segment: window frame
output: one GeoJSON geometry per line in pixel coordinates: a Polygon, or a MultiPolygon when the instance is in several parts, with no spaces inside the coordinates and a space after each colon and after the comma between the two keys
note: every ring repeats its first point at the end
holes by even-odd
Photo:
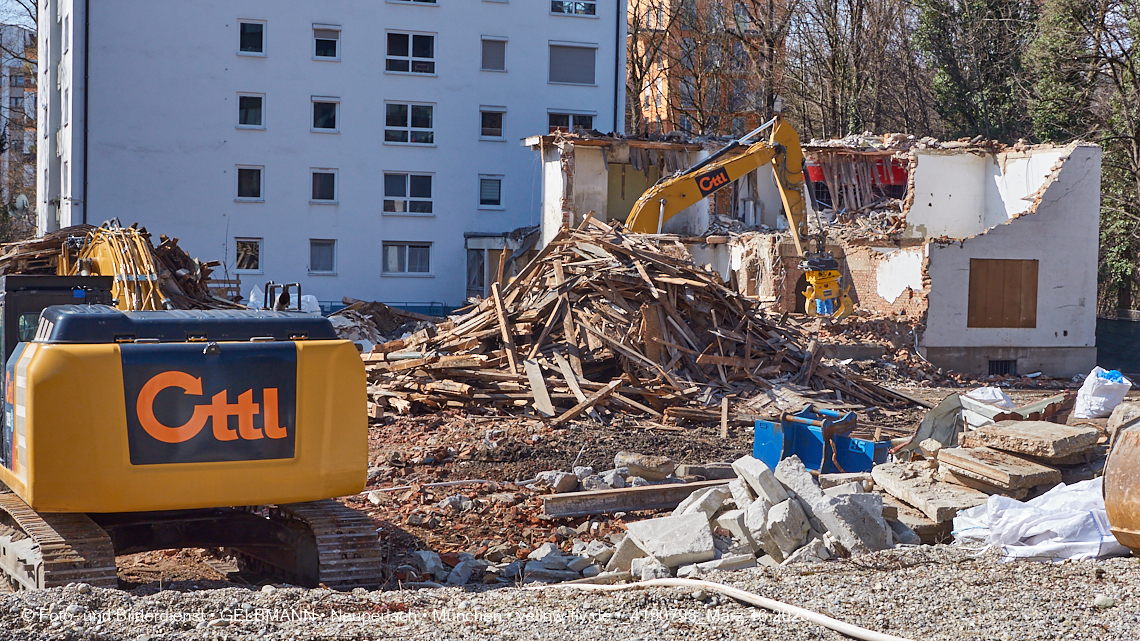
{"type": "Polygon", "coordinates": [[[480,43],[481,43],[480,58],[480,71],[496,73],[507,73],[506,56],[506,50],[509,39],[505,36],[481,36],[480,43]],[[486,42],[499,42],[503,44],[503,69],[494,69],[483,67],[483,48],[486,42]]]}
{"type": "Polygon", "coordinates": [[[314,205],[339,205],[339,170],[336,168],[326,168],[310,167],[310,197],[309,204],[314,205]],[[333,198],[330,200],[321,200],[315,198],[314,190],[315,186],[312,181],[316,174],[333,174],[333,198]]]}
{"type": "Polygon", "coordinates": [[[310,130],[312,133],[327,134],[336,134],[340,133],[339,125],[341,124],[341,119],[340,115],[341,107],[341,102],[339,97],[324,96],[311,96],[310,121],[310,130]],[[316,105],[319,103],[331,103],[335,105],[334,118],[335,127],[331,128],[316,128],[316,105]]]}
{"type": "Polygon", "coordinates": [[[384,46],[385,50],[384,59],[384,74],[427,77],[438,77],[438,70],[437,41],[438,33],[434,32],[402,30],[398,29],[385,30],[384,46]],[[409,39],[408,46],[408,56],[404,57],[397,56],[393,57],[388,54],[388,43],[389,35],[407,35],[409,39]],[[426,36],[432,38],[432,58],[418,58],[413,55],[415,36],[426,36]],[[388,69],[388,60],[406,60],[410,71],[394,71],[388,69]],[[433,66],[431,72],[420,72],[412,71],[413,66],[416,61],[430,61],[433,66]]]}
{"type": "Polygon", "coordinates": [[[599,17],[597,10],[598,0],[547,0],[549,3],[548,9],[549,15],[562,17],[587,18],[598,19],[599,17]],[[554,11],[554,1],[559,1],[564,4],[569,3],[578,3],[594,5],[594,14],[585,14],[561,12],[554,11]]]}
{"type": "Polygon", "coordinates": [[[261,203],[265,202],[265,166],[251,165],[235,165],[235,202],[261,203]],[[240,196],[240,174],[241,170],[257,170],[259,173],[259,197],[244,197],[240,196]]]}
{"type": "Polygon", "coordinates": [[[389,197],[386,192],[386,183],[382,197],[381,216],[390,216],[431,217],[436,217],[435,204],[435,172],[398,171],[383,171],[382,176],[386,180],[388,176],[404,176],[406,195],[402,197],[396,196],[389,197]],[[386,211],[384,202],[388,200],[403,200],[406,204],[413,200],[420,201],[428,201],[431,205],[432,212],[410,212],[410,205],[406,205],[406,211],[386,211]],[[431,181],[431,194],[428,198],[416,197],[411,196],[411,176],[429,177],[431,181]]]}
{"type": "Polygon", "coordinates": [[[479,110],[480,117],[479,128],[479,140],[484,141],[504,142],[507,140],[505,136],[505,116],[508,109],[504,106],[480,105],[479,110]],[[482,118],[484,113],[497,113],[501,115],[500,132],[500,136],[491,136],[483,133],[483,127],[482,118]]]}
{"type": "Polygon", "coordinates": [[[238,122],[236,128],[240,129],[261,130],[266,130],[266,125],[265,98],[266,94],[262,93],[242,92],[237,92],[238,122]],[[261,101],[261,125],[250,125],[241,123],[241,98],[259,98],[261,101]]]}
{"type": "Polygon", "coordinates": [[[503,184],[505,176],[501,174],[478,174],[478,184],[477,197],[479,201],[478,210],[505,210],[505,205],[503,199],[503,184]],[[484,180],[497,180],[499,184],[499,202],[497,205],[483,204],[481,196],[482,192],[482,184],[484,180]]]}
{"type": "Polygon", "coordinates": [[[308,275],[313,276],[336,276],[338,264],[338,241],[335,239],[316,239],[310,238],[310,257],[308,263],[308,275]],[[312,264],[312,249],[314,243],[327,243],[332,245],[332,270],[314,270],[312,264]]]}
{"type": "Polygon", "coordinates": [[[234,237],[235,256],[234,269],[235,273],[240,274],[264,274],[264,265],[263,263],[265,244],[263,237],[234,237]],[[237,251],[239,242],[255,242],[258,246],[258,267],[255,269],[242,269],[237,267],[237,251]]]}
{"type": "Polygon", "coordinates": [[[254,19],[237,19],[238,26],[237,33],[238,38],[237,55],[241,56],[256,57],[267,57],[267,21],[254,19]],[[242,24],[260,24],[262,27],[262,40],[261,45],[263,49],[259,52],[254,52],[242,51],[241,46],[242,24]]]}
{"type": "Polygon", "coordinates": [[[435,138],[435,130],[436,116],[435,111],[436,103],[391,100],[384,102],[384,145],[393,145],[423,147],[434,147],[438,144],[435,138]],[[432,127],[428,129],[419,128],[413,129],[411,125],[411,110],[412,106],[431,107],[432,111],[432,127]],[[387,126],[387,111],[388,105],[403,105],[408,107],[407,125],[401,128],[387,126]],[[431,133],[432,142],[428,143],[412,142],[410,134],[414,131],[427,131],[431,133]],[[386,140],[388,130],[397,131],[405,131],[409,133],[407,142],[386,140]]]}
{"type": "Polygon", "coordinates": [[[548,42],[547,50],[548,54],[547,75],[549,84],[565,86],[581,86],[598,87],[598,56],[600,49],[600,45],[596,43],[573,42],[552,40],[548,42]],[[551,74],[553,62],[553,48],[556,47],[567,49],[581,49],[592,50],[594,55],[593,76],[593,83],[570,82],[558,81],[551,79],[551,74]]]}
{"type": "Polygon", "coordinates": [[[591,130],[593,127],[593,120],[598,117],[597,112],[579,110],[557,109],[547,109],[548,121],[548,133],[553,133],[555,129],[549,126],[549,120],[551,116],[568,116],[570,120],[568,122],[569,132],[575,131],[574,120],[580,116],[587,116],[591,118],[591,130]]]}
{"type": "MultiPolygon", "coordinates": [[[[313,34],[312,60],[316,61],[333,62],[340,62],[342,58],[342,50],[341,41],[342,27],[339,25],[335,25],[314,23],[312,26],[313,34]],[[334,31],[337,33],[336,44],[336,55],[332,57],[317,55],[317,31],[334,31]]],[[[327,40],[327,38],[319,38],[322,40],[327,40]]]]}
{"type": "Polygon", "coordinates": [[[394,241],[382,241],[381,254],[381,277],[400,278],[434,278],[434,243],[430,241],[394,241]],[[413,272],[407,271],[407,248],[412,247],[428,247],[428,266],[429,268],[427,272],[413,272]],[[386,270],[386,262],[387,248],[390,246],[405,246],[405,270],[391,272],[386,270]]]}

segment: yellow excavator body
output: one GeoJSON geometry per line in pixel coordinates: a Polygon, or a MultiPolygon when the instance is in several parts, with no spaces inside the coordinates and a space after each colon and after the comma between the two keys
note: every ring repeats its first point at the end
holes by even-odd
{"type": "Polygon", "coordinates": [[[808,235],[806,209],[804,197],[804,158],[797,131],[785,120],[779,116],[685,171],[660,181],[639,197],[626,220],[626,226],[630,231],[640,233],[661,233],[664,223],[683,210],[766,164],[772,165],[793,241],[810,285],[805,292],[807,314],[838,320],[852,313],[854,307],[849,295],[849,287],[844,288],[838,262],[825,250],[825,239],[818,237],[805,245],[808,235]],[[745,143],[771,125],[769,140],[749,144],[745,143]]]}

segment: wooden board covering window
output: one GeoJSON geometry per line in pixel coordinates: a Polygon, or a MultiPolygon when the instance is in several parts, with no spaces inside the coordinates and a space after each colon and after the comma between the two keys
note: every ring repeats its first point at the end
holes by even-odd
{"type": "Polygon", "coordinates": [[[1038,260],[983,259],[970,259],[967,327],[973,328],[1036,328],[1038,278],[1038,260]]]}

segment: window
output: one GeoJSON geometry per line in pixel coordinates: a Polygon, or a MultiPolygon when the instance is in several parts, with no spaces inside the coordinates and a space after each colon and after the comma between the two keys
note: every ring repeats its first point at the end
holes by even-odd
{"type": "Polygon", "coordinates": [[[260,273],[262,270],[260,263],[260,254],[262,239],[258,238],[235,238],[236,252],[236,269],[238,272],[255,273],[260,273]]]}
{"type": "Polygon", "coordinates": [[[505,54],[506,40],[502,39],[486,38],[482,38],[482,58],[481,69],[487,71],[505,71],[505,54]]]}
{"type": "Polygon", "coordinates": [[[337,199],[337,170],[333,169],[312,169],[312,195],[311,202],[326,204],[336,203],[337,199]]]}
{"type": "Polygon", "coordinates": [[[384,195],[383,212],[390,214],[433,214],[432,191],[432,175],[390,173],[384,175],[384,195]]]}
{"type": "Polygon", "coordinates": [[[23,104],[23,97],[10,97],[10,107],[15,109],[17,108],[21,108],[23,104]]]}
{"type": "Polygon", "coordinates": [[[330,26],[320,26],[314,25],[314,59],[327,60],[340,60],[339,46],[340,32],[339,28],[330,26]]]}
{"type": "Polygon", "coordinates": [[[430,244],[397,243],[383,242],[383,262],[382,271],[386,274],[430,274],[430,244]]]}
{"type": "Polygon", "coordinates": [[[263,200],[263,167],[237,167],[237,174],[238,185],[237,190],[237,200],[259,201],[263,200]]]}
{"type": "Polygon", "coordinates": [[[566,0],[551,0],[551,13],[571,15],[596,16],[596,0],[578,0],[574,1],[566,0]]]}
{"type": "Polygon", "coordinates": [[[1036,328],[1038,278],[1038,260],[984,259],[970,259],[967,328],[1036,328]]]}
{"type": "Polygon", "coordinates": [[[336,133],[338,130],[337,119],[339,108],[339,102],[331,98],[313,98],[313,105],[312,112],[313,118],[312,123],[312,131],[326,133],[336,133]]]}
{"type": "Polygon", "coordinates": [[[595,72],[596,46],[575,46],[550,44],[549,49],[549,82],[554,83],[591,85],[595,85],[595,72]]]}
{"type": "Polygon", "coordinates": [[[239,24],[239,53],[249,55],[265,55],[265,23],[260,21],[241,21],[239,24]]]}
{"type": "Polygon", "coordinates": [[[20,87],[24,86],[24,76],[19,74],[13,74],[11,77],[11,86],[20,87]]]}
{"type": "Polygon", "coordinates": [[[430,74],[435,74],[434,47],[435,36],[431,35],[403,33],[387,33],[387,49],[386,72],[430,74]]]}
{"type": "Polygon", "coordinates": [[[264,128],[263,109],[264,97],[261,95],[239,95],[238,99],[239,113],[238,126],[244,128],[264,128]]]}
{"type": "Polygon", "coordinates": [[[324,240],[310,239],[310,257],[309,272],[314,273],[333,274],[336,270],[336,240],[324,240]]]}
{"type": "Polygon", "coordinates": [[[502,176],[479,176],[479,204],[480,208],[502,208],[501,191],[502,176]]]}
{"type": "Polygon", "coordinates": [[[503,132],[503,125],[504,109],[493,107],[481,107],[480,112],[480,137],[486,139],[505,140],[503,132]]]}
{"type": "Polygon", "coordinates": [[[434,106],[428,105],[388,103],[386,107],[385,126],[385,142],[393,143],[434,144],[433,119],[434,106]]]}
{"type": "Polygon", "coordinates": [[[549,113],[549,131],[552,133],[559,130],[567,132],[579,129],[593,129],[593,115],[585,114],[555,113],[549,113]]]}

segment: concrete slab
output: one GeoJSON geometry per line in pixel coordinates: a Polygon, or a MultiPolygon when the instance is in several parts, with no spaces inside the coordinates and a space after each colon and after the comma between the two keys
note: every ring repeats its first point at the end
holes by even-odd
{"type": "Polygon", "coordinates": [[[733,479],[737,477],[736,473],[732,468],[730,463],[709,463],[701,465],[685,464],[680,464],[676,466],[674,473],[677,477],[696,476],[704,477],[705,480],[722,479],[733,479]]]}
{"type": "Polygon", "coordinates": [[[819,474],[818,479],[821,488],[825,490],[833,487],[845,485],[855,481],[864,484],[864,490],[868,491],[867,486],[873,482],[869,472],[858,472],[856,473],[847,473],[819,474]]]}
{"type": "Polygon", "coordinates": [[[646,556],[646,552],[639,547],[630,536],[626,536],[617,546],[605,567],[606,572],[629,572],[632,560],[646,556]]]}
{"type": "Polygon", "coordinates": [[[744,456],[733,462],[732,467],[740,478],[747,482],[756,495],[767,500],[770,504],[775,505],[788,499],[787,491],[781,484],[768,466],[761,461],[751,456],[744,456]]]}
{"type": "MultiPolygon", "coordinates": [[[[988,500],[988,496],[982,492],[961,486],[937,481],[934,477],[934,471],[927,468],[910,468],[903,464],[888,463],[875,466],[871,472],[875,483],[891,495],[916,508],[937,524],[951,521],[958,511],[984,503],[988,500]]],[[[945,455],[945,449],[939,456],[945,455]]]]}
{"type": "Polygon", "coordinates": [[[1004,488],[986,481],[977,479],[962,473],[951,466],[941,465],[937,472],[936,478],[943,482],[956,484],[983,492],[989,495],[997,494],[1018,500],[1024,499],[1028,492],[1027,488],[1012,489],[1004,488]]]}
{"type": "Polygon", "coordinates": [[[883,527],[881,515],[873,516],[860,505],[849,500],[851,494],[841,498],[826,496],[798,457],[792,456],[781,461],[774,473],[781,482],[792,490],[807,508],[807,515],[813,527],[820,531],[830,532],[853,556],[891,547],[890,532],[883,527]],[[813,519],[817,519],[822,530],[814,524],[813,519]]]}
{"type": "Polygon", "coordinates": [[[754,556],[761,548],[760,543],[753,537],[751,531],[747,528],[745,518],[745,510],[739,509],[727,511],[716,517],[715,521],[717,525],[729,531],[735,539],[745,546],[754,556]]]}
{"type": "Polygon", "coordinates": [[[746,509],[757,499],[748,486],[746,482],[741,479],[737,478],[729,483],[728,486],[733,499],[738,509],[746,509]]]}
{"type": "Polygon", "coordinates": [[[768,533],[779,548],[785,558],[800,547],[805,542],[809,527],[808,521],[799,501],[795,499],[789,499],[774,506],[768,511],[766,529],[768,533]]]}
{"type": "Polygon", "coordinates": [[[627,525],[627,540],[632,540],[637,546],[669,567],[674,567],[711,560],[716,556],[714,541],[708,518],[701,513],[636,521],[627,525]]]}
{"type": "Polygon", "coordinates": [[[943,449],[939,455],[939,465],[949,467],[952,471],[1008,489],[1028,488],[1047,484],[1052,486],[1061,481],[1061,474],[1057,469],[1019,457],[1009,453],[985,447],[965,448],[960,447],[943,449]]]}
{"type": "Polygon", "coordinates": [[[953,527],[952,520],[939,523],[931,520],[918,510],[889,495],[884,494],[883,498],[885,507],[893,507],[896,511],[898,523],[908,528],[917,535],[922,544],[932,545],[950,540],[953,527]]]}
{"type": "Polygon", "coordinates": [[[709,520],[719,511],[725,502],[731,498],[731,494],[726,486],[717,486],[696,491],[678,505],[672,513],[673,517],[686,514],[703,513],[709,520]]]}
{"type": "Polygon", "coordinates": [[[1044,421],[1002,421],[989,425],[985,425],[962,435],[961,443],[963,447],[985,446],[1010,452],[1046,459],[1063,458],[1094,447],[1099,440],[1100,432],[1090,427],[1062,425],[1044,421]]]}
{"type": "Polygon", "coordinates": [[[628,452],[619,452],[614,458],[614,468],[628,468],[630,476],[636,476],[650,481],[661,480],[665,478],[674,471],[675,466],[672,460],[663,456],[654,456],[628,452]]]}

